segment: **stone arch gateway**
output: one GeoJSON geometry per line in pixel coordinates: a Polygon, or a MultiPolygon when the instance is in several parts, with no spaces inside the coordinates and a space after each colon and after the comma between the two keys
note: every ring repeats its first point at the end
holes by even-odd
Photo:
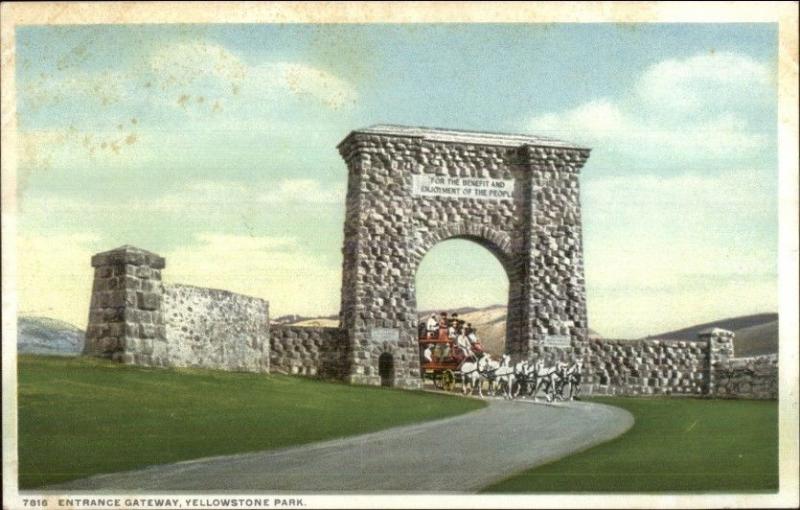
{"type": "Polygon", "coordinates": [[[414,389],[421,386],[417,340],[415,278],[418,265],[428,250],[441,241],[453,238],[468,238],[487,248],[498,258],[508,274],[509,288],[506,349],[516,359],[531,359],[551,351],[559,356],[572,351],[580,354],[586,347],[587,330],[579,185],[579,173],[589,155],[589,149],[560,141],[531,136],[378,125],[352,132],[337,146],[348,168],[340,322],[348,337],[346,379],[352,383],[381,385],[379,358],[388,352],[393,358],[393,385],[414,389]]]}
{"type": "Polygon", "coordinates": [[[349,169],[343,254],[343,279],[339,327],[310,327],[269,321],[269,301],[228,291],[161,281],[167,261],[158,254],[127,245],[92,256],[94,275],[83,354],[144,366],[209,368],[219,370],[286,373],[367,384],[419,388],[421,383],[416,325],[416,271],[431,247],[448,239],[468,239],[488,249],[503,266],[509,281],[506,350],[515,360],[573,356],[584,360],[583,393],[607,395],[675,394],[777,399],[778,357],[734,358],[734,333],[716,328],[699,333],[699,340],[587,338],[578,174],[589,156],[589,149],[539,137],[391,126],[376,126],[351,132],[338,147],[349,169]]]}

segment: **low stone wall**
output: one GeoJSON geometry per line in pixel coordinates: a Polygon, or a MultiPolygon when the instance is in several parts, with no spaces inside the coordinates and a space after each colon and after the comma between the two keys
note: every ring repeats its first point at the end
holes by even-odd
{"type": "Polygon", "coordinates": [[[163,285],[160,272],[165,266],[165,259],[155,254],[129,245],[93,256],[92,261],[95,272],[84,354],[112,359],[123,363],[159,367],[197,367],[236,371],[269,372],[269,328],[268,303],[263,300],[220,290],[181,285],[163,285]]]}
{"type": "Polygon", "coordinates": [[[727,398],[778,399],[778,355],[769,355],[767,356],[733,358],[719,364],[715,369],[717,385],[713,396],[727,398]]]}
{"type": "Polygon", "coordinates": [[[749,358],[735,358],[733,345],[734,333],[718,328],[713,328],[700,333],[695,341],[652,339],[633,340],[593,339],[585,351],[575,353],[584,358],[584,376],[582,390],[586,395],[682,395],[730,398],[777,399],[778,391],[778,355],[749,358]]]}
{"type": "MultiPolygon", "coordinates": [[[[268,301],[224,291],[177,284],[165,285],[161,279],[166,260],[156,254],[130,246],[94,255],[91,262],[95,270],[84,354],[109,358],[124,363],[151,366],[197,367],[236,371],[269,372],[271,368],[284,373],[348,381],[354,362],[368,355],[365,350],[354,351],[346,329],[269,325],[268,301]]],[[[537,353],[551,359],[581,358],[584,362],[582,393],[587,395],[677,395],[734,398],[776,399],[778,394],[778,359],[776,355],[751,358],[734,358],[733,332],[714,328],[700,333],[697,340],[644,339],[640,340],[598,339],[564,349],[537,353]]],[[[419,377],[413,370],[409,376],[419,377]]],[[[382,349],[389,351],[385,341],[382,349]]]]}
{"type": "Polygon", "coordinates": [[[585,364],[584,391],[588,394],[613,395],[649,395],[658,394],[701,395],[707,393],[708,379],[708,364],[709,346],[706,340],[688,341],[650,339],[634,340],[607,339],[590,340],[587,356],[583,357],[585,364]]]}
{"type": "Polygon", "coordinates": [[[268,303],[264,300],[221,290],[176,284],[165,285],[162,299],[166,331],[167,354],[170,366],[209,368],[236,371],[269,372],[269,340],[268,303]]]}
{"type": "Polygon", "coordinates": [[[283,373],[318,377],[341,380],[348,376],[348,338],[346,330],[337,328],[307,327],[278,325],[272,325],[270,335],[270,360],[272,370],[283,373]]]}

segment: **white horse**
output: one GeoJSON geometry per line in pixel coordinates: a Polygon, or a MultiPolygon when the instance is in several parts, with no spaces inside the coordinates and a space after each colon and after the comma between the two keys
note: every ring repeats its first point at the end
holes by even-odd
{"type": "Polygon", "coordinates": [[[495,377],[496,371],[500,368],[501,362],[492,358],[490,354],[487,353],[480,359],[485,362],[482,366],[480,372],[481,380],[478,385],[483,386],[483,380],[488,381],[488,385],[487,392],[494,394],[496,390],[495,385],[495,377]]]}
{"type": "Polygon", "coordinates": [[[583,361],[579,360],[572,363],[562,374],[562,389],[561,393],[563,394],[563,385],[567,385],[569,388],[569,393],[568,400],[572,401],[577,395],[580,390],[580,385],[582,377],[582,367],[583,361]]]}
{"type": "Polygon", "coordinates": [[[510,400],[514,398],[512,391],[516,377],[515,371],[515,367],[510,365],[510,356],[506,354],[503,358],[501,365],[496,372],[496,380],[499,387],[503,387],[505,390],[505,398],[510,400]]]}
{"type": "Polygon", "coordinates": [[[540,388],[544,388],[546,397],[548,402],[551,402],[555,397],[556,392],[559,380],[559,366],[545,367],[544,361],[540,359],[535,365],[535,383],[531,395],[534,401],[540,388]]]}
{"type": "Polygon", "coordinates": [[[499,362],[494,360],[489,359],[486,364],[485,369],[480,371],[481,377],[489,382],[489,389],[492,394],[496,395],[500,388],[505,388],[505,398],[512,398],[511,391],[511,387],[513,384],[513,367],[510,366],[510,355],[504,354],[499,362]]]}
{"type": "Polygon", "coordinates": [[[467,383],[469,382],[469,393],[472,394],[476,385],[478,386],[479,394],[482,398],[481,378],[481,374],[489,360],[489,356],[485,354],[485,356],[476,361],[466,360],[462,363],[459,369],[461,373],[462,383],[462,392],[465,396],[468,391],[467,383]]]}
{"type": "Polygon", "coordinates": [[[514,365],[514,380],[516,384],[516,387],[512,394],[516,398],[520,393],[524,385],[529,390],[531,382],[535,382],[535,373],[534,366],[524,360],[514,365]]]}

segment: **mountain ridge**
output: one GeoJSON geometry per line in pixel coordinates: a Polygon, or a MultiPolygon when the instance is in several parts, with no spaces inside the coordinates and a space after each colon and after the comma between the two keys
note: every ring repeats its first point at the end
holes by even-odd
{"type": "Polygon", "coordinates": [[[67,322],[47,317],[31,315],[18,316],[17,325],[17,352],[21,354],[36,354],[70,356],[75,356],[82,352],[84,344],[84,331],[76,326],[67,322]]]}
{"type": "Polygon", "coordinates": [[[644,338],[676,339],[695,339],[700,331],[711,328],[720,328],[735,331],[779,320],[777,313],[760,313],[733,317],[697,324],[679,329],[653,335],[649,335],[644,338]]]}

